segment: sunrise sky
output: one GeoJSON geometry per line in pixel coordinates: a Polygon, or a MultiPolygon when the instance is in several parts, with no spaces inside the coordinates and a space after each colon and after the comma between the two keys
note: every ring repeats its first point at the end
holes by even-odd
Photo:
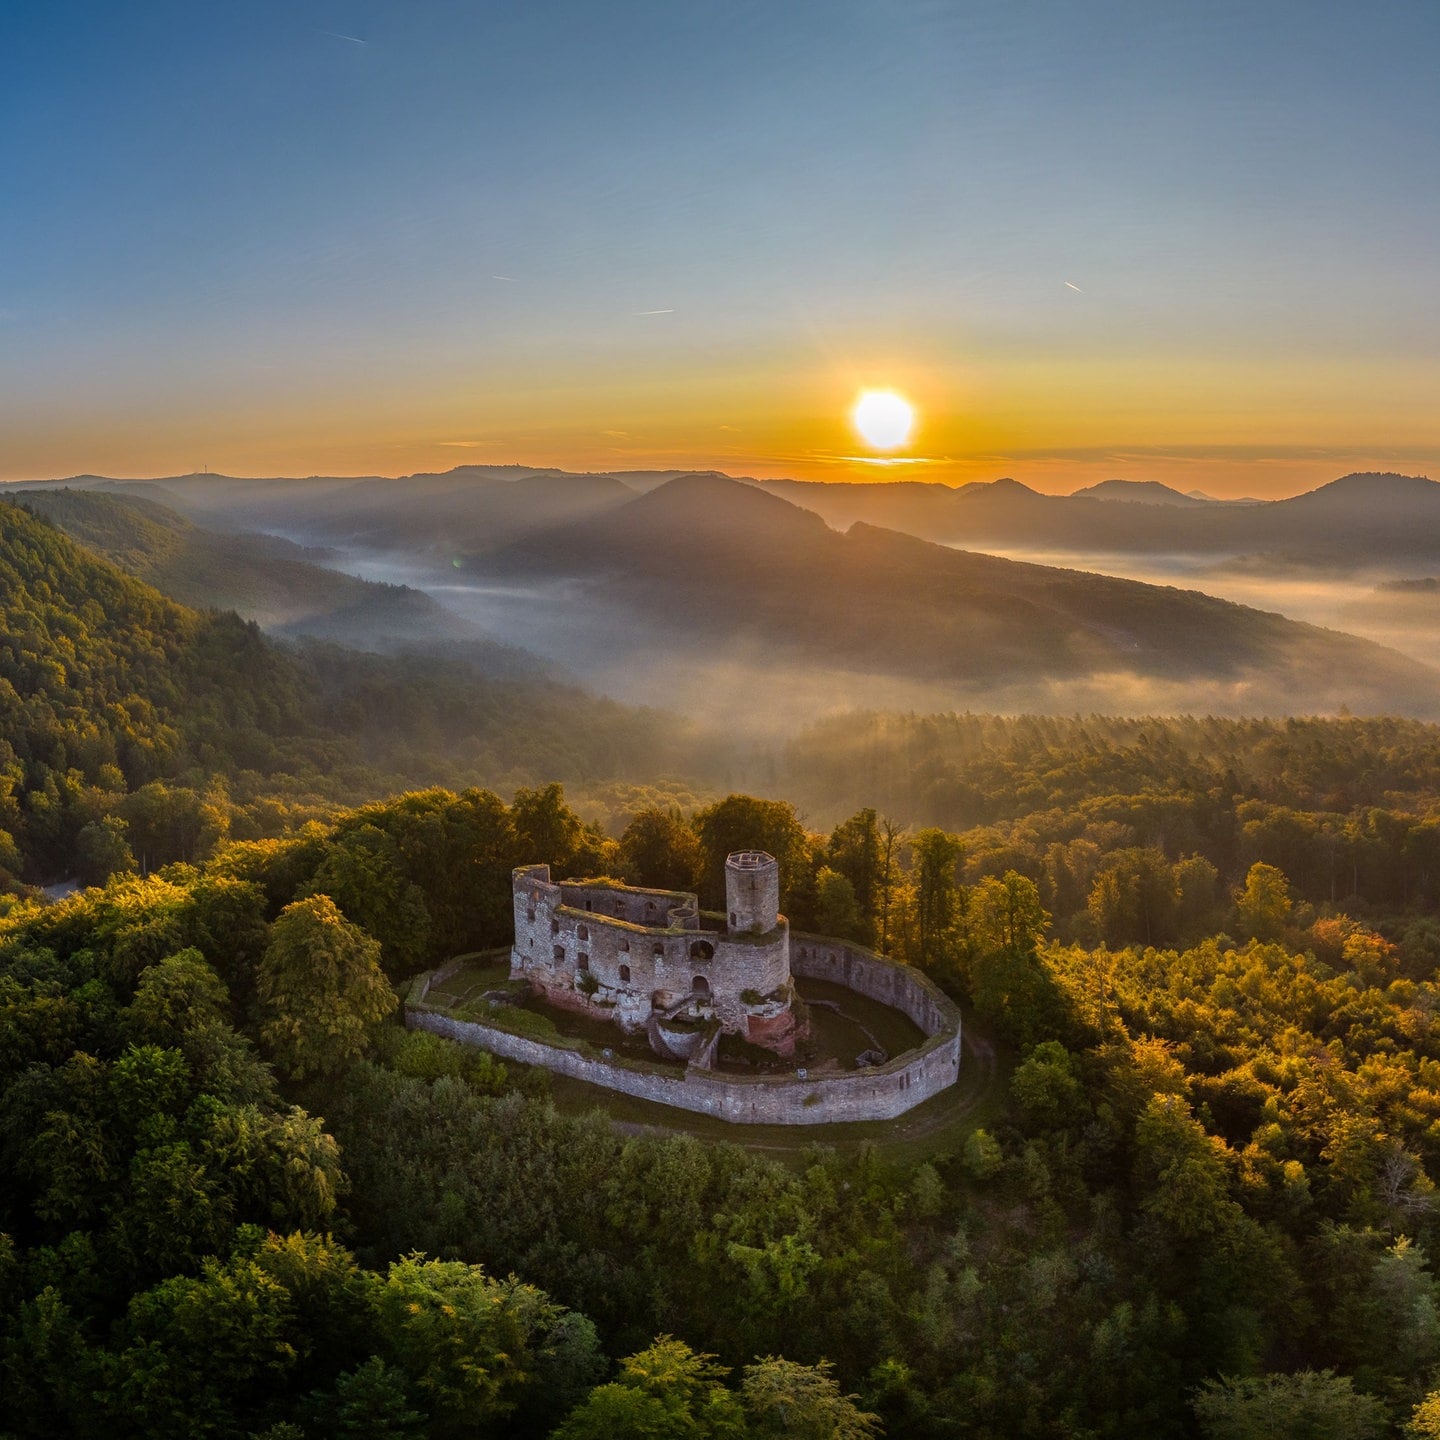
{"type": "Polygon", "coordinates": [[[670,0],[503,4],[395,0],[50,4],[0,8],[0,474],[384,473],[514,461],[595,469],[719,467],[740,475],[968,480],[1008,475],[1057,492],[1116,475],[1229,494],[1286,495],[1358,468],[1440,474],[1440,5],[1431,0],[1346,3],[962,0],[670,0]],[[899,390],[920,412],[903,465],[872,466],[847,417],[864,387],[899,390]]]}

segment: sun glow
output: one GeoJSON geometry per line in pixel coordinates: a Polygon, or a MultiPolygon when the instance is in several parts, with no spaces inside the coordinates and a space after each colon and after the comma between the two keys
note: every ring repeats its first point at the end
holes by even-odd
{"type": "Polygon", "coordinates": [[[889,390],[866,390],[861,393],[851,413],[852,422],[859,435],[874,450],[892,450],[907,444],[916,414],[911,404],[896,392],[889,390]]]}

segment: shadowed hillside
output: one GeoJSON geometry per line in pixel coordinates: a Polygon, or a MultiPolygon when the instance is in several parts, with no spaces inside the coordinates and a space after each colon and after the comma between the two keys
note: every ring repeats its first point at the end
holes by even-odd
{"type": "Polygon", "coordinates": [[[517,544],[487,563],[491,575],[585,582],[591,603],[616,607],[636,630],[660,644],[751,649],[773,667],[842,669],[945,686],[958,704],[977,694],[1113,676],[1129,682],[1188,686],[1192,708],[1392,708],[1432,715],[1440,702],[1440,673],[1373,644],[1188,591],[957,551],[862,523],[841,534],[770,492],[715,476],[678,478],[597,521],[559,528],[517,544]]]}
{"type": "Polygon", "coordinates": [[[283,793],[340,799],[409,783],[489,784],[509,789],[542,778],[651,780],[658,771],[701,768],[686,733],[665,715],[634,711],[567,686],[538,681],[499,681],[462,662],[427,656],[366,655],[329,644],[282,645],[233,613],[183,607],[71,540],[49,522],[10,504],[0,506],[0,889],[7,875],[46,880],[74,873],[79,835],[134,792],[157,781],[186,787],[227,786],[235,799],[283,793]]]}
{"type": "Polygon", "coordinates": [[[242,533],[224,534],[202,528],[166,506],[134,494],[64,489],[14,492],[13,501],[48,518],[70,536],[180,603],[199,609],[230,609],[267,629],[291,637],[309,636],[367,650],[388,650],[403,646],[452,651],[497,677],[539,676],[545,667],[522,651],[500,644],[420,591],[407,586],[371,582],[318,564],[301,546],[274,536],[242,533]]]}

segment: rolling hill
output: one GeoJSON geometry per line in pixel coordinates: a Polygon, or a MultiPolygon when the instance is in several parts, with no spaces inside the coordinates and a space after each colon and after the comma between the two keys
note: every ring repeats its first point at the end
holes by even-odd
{"type": "Polygon", "coordinates": [[[1354,474],[1287,500],[1239,504],[1196,500],[1173,493],[1164,503],[1114,503],[1117,494],[1140,498],[1134,488],[1116,492],[1114,481],[1068,496],[1044,495],[1009,479],[957,487],[917,482],[850,484],[786,480],[764,481],[764,487],[844,528],[858,520],[948,544],[1085,553],[1128,552],[1157,555],[1236,556],[1283,556],[1289,568],[1300,562],[1317,569],[1346,571],[1367,565],[1426,565],[1440,559],[1440,484],[1424,478],[1386,474],[1354,474]]]}
{"type": "Polygon", "coordinates": [[[273,793],[339,799],[370,797],[380,789],[432,783],[510,788],[543,780],[652,779],[656,766],[695,771],[689,736],[664,715],[637,712],[577,689],[542,680],[498,680],[461,661],[429,656],[364,654],[328,643],[281,644],[232,612],[184,607],[71,539],[49,521],[14,504],[0,505],[0,878],[7,869],[41,881],[69,874],[70,858],[79,830],[113,808],[119,796],[158,780],[201,787],[222,779],[251,797],[273,793]]]}
{"type": "Polygon", "coordinates": [[[311,553],[290,541],[263,534],[215,532],[202,527],[154,500],[129,491],[53,489],[10,491],[5,498],[47,518],[69,536],[176,601],[196,609],[231,610],[281,636],[322,638],[357,649],[382,651],[413,647],[461,655],[486,673],[499,677],[537,676],[545,669],[535,657],[495,641],[477,626],[458,617],[423,592],[407,586],[376,583],[318,564],[311,553]]]}
{"type": "Polygon", "coordinates": [[[489,578],[581,584],[587,605],[614,611],[617,633],[637,652],[657,646],[682,653],[697,646],[753,654],[768,672],[816,667],[941,686],[961,705],[1106,678],[1116,703],[1133,703],[1127,686],[1171,700],[1183,691],[1193,709],[1395,709],[1422,715],[1440,714],[1440,672],[1368,642],[1188,591],[959,551],[861,522],[840,534],[815,515],[762,488],[711,475],[682,476],[601,517],[544,531],[485,559],[480,571],[489,578]]]}

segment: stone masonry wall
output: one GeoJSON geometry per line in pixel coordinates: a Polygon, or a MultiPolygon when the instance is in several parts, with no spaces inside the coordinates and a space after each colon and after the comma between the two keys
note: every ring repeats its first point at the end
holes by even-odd
{"type": "Polygon", "coordinates": [[[406,1026],[428,1030],[524,1064],[539,1065],[555,1072],[636,1097],[738,1123],[767,1124],[821,1124],[895,1118],[949,1087],[958,1077],[961,1055],[961,1019],[958,1009],[925,975],[846,942],[806,935],[798,937],[792,967],[797,974],[831,980],[902,1010],[928,1034],[922,1046],[880,1066],[818,1078],[731,1076],[694,1068],[668,1073],[630,1067],[620,1058],[607,1061],[477,1022],[460,1020],[430,1008],[422,1000],[406,1006],[406,1026]]]}

